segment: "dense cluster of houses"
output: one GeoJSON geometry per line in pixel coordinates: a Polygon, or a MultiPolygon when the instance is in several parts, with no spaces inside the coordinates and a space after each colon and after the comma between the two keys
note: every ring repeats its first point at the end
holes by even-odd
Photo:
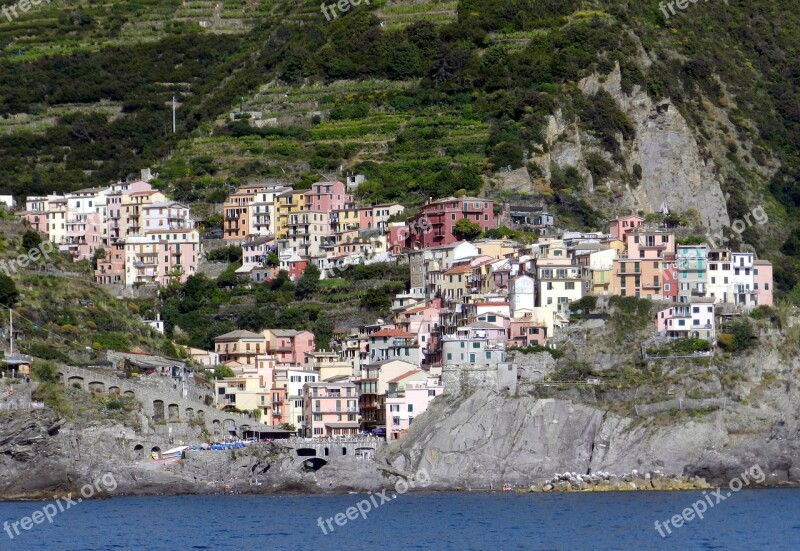
{"type": "Polygon", "coordinates": [[[692,338],[716,341],[715,304],[737,312],[772,303],[772,271],[770,263],[755,259],[753,254],[710,249],[707,244],[680,244],[674,231],[661,225],[649,226],[642,217],[630,216],[611,221],[607,234],[567,232],[526,245],[503,239],[457,240],[452,231],[454,222],[475,212],[475,222],[491,223],[492,201],[449,198],[428,202],[414,218],[382,228],[389,233],[401,227],[406,240],[402,251],[410,265],[410,289],[393,297],[392,319],[361,327],[338,330],[331,351],[316,351],[312,333],[269,329],[260,334],[238,331],[217,337],[216,350],[220,362],[228,364],[237,376],[215,383],[218,406],[263,410],[267,423],[295,425],[303,435],[320,437],[346,435],[366,431],[397,439],[434,398],[460,382],[465,371],[497,389],[513,389],[517,378],[516,368],[505,356],[510,347],[547,346],[559,330],[570,323],[570,306],[585,296],[632,296],[664,303],[656,316],[657,336],[665,339],[692,338]]]}
{"type": "Polygon", "coordinates": [[[174,279],[183,282],[197,271],[202,252],[200,236],[188,207],[169,199],[149,183],[146,173],[144,179],[130,182],[120,182],[108,187],[83,189],[63,195],[31,196],[26,198],[24,211],[18,212],[17,216],[58,246],[60,251],[69,254],[76,260],[93,259],[100,250],[94,279],[101,284],[119,284],[127,286],[146,284],[165,285],[174,279]]]}
{"type": "MultiPolygon", "coordinates": [[[[272,425],[294,425],[302,435],[311,437],[346,436],[366,431],[397,439],[434,398],[468,376],[496,389],[514,390],[517,379],[516,367],[505,356],[510,347],[549,346],[559,331],[570,323],[572,305],[586,296],[638,297],[664,303],[656,315],[657,339],[716,339],[716,305],[741,312],[772,303],[772,266],[749,252],[736,252],[678,238],[674,229],[632,215],[612,220],[606,232],[554,231],[554,217],[542,209],[511,208],[506,220],[541,232],[537,242],[527,245],[508,239],[459,240],[456,225],[465,218],[484,231],[497,226],[495,202],[481,197],[450,197],[428,201],[412,216],[404,218],[402,205],[357,206],[352,193],[359,179],[318,183],[306,191],[280,185],[251,185],[237,189],[223,204],[222,240],[243,246],[241,277],[258,281],[269,280],[282,268],[295,280],[313,263],[327,276],[338,267],[384,260],[409,262],[410,289],[393,297],[392,318],[361,327],[339,329],[330,350],[318,350],[312,332],[291,330],[235,331],[216,337],[214,351],[189,349],[194,360],[210,367],[223,363],[235,374],[214,383],[217,407],[260,412],[262,422],[272,425]]],[[[89,258],[101,247],[107,252],[97,265],[98,283],[167,283],[171,277],[185,278],[195,272],[202,248],[187,207],[168,200],[143,180],[59,196],[29,197],[21,217],[77,258],[89,258]]]]}
{"type": "Polygon", "coordinates": [[[406,209],[400,204],[390,204],[359,207],[350,191],[354,184],[332,181],[314,183],[310,190],[296,190],[289,186],[275,185],[256,185],[242,187],[228,197],[223,206],[222,238],[232,243],[241,244],[243,248],[243,265],[237,272],[257,282],[271,277],[279,270],[287,271],[291,279],[297,279],[308,264],[316,264],[323,274],[349,265],[388,260],[399,255],[408,247],[423,248],[448,243],[453,237],[453,225],[464,217],[485,229],[493,229],[495,222],[492,202],[484,199],[465,197],[428,201],[416,215],[403,222],[392,222],[406,209]],[[278,255],[279,265],[267,266],[265,262],[270,252],[278,255]]]}

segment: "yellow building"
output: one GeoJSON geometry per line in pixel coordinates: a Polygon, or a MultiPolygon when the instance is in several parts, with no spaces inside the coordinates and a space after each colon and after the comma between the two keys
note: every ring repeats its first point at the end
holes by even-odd
{"type": "Polygon", "coordinates": [[[345,376],[350,378],[353,374],[353,367],[351,363],[340,358],[337,352],[333,352],[320,351],[318,352],[306,352],[305,356],[306,360],[305,364],[307,370],[314,371],[319,373],[319,381],[325,381],[334,377],[345,376]]]}
{"type": "Polygon", "coordinates": [[[290,215],[302,212],[306,209],[306,192],[302,190],[289,190],[280,194],[276,197],[275,220],[275,234],[277,238],[284,238],[287,234],[290,219],[290,215]]]}
{"type": "Polygon", "coordinates": [[[251,222],[251,217],[249,208],[252,203],[256,201],[258,193],[264,189],[264,186],[242,186],[234,193],[229,196],[223,205],[223,238],[227,240],[238,241],[245,241],[251,232],[250,224],[251,222]]]}
{"type": "Polygon", "coordinates": [[[493,239],[491,240],[479,240],[472,243],[478,248],[479,254],[489,256],[495,259],[499,259],[506,258],[510,255],[514,254],[520,247],[510,240],[493,239]]]}

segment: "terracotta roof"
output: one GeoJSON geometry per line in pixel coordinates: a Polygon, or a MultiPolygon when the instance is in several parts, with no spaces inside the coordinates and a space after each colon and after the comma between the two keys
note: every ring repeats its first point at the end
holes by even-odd
{"type": "Polygon", "coordinates": [[[415,337],[415,335],[398,329],[384,329],[370,335],[370,338],[377,337],[405,337],[403,338],[415,337]]]}
{"type": "Polygon", "coordinates": [[[399,382],[406,378],[416,374],[422,371],[423,370],[417,369],[406,372],[395,378],[388,381],[388,383],[399,382]]]}
{"type": "Polygon", "coordinates": [[[472,267],[467,264],[464,265],[456,266],[445,272],[445,275],[465,273],[472,271],[472,267]]]}

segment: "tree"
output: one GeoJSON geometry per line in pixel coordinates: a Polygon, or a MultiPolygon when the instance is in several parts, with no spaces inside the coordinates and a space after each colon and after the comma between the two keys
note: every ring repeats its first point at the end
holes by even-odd
{"type": "Polygon", "coordinates": [[[223,288],[228,288],[235,287],[238,283],[238,278],[233,270],[228,269],[220,274],[217,278],[216,282],[218,287],[223,288]]]}
{"type": "Polygon", "coordinates": [[[243,330],[247,330],[255,332],[259,332],[265,327],[265,319],[262,310],[252,308],[244,311],[239,315],[236,321],[237,328],[243,330]]]}
{"type": "Polygon", "coordinates": [[[279,256],[274,252],[270,252],[266,257],[265,264],[269,267],[275,267],[279,266],[280,262],[279,256]]]}
{"type": "Polygon", "coordinates": [[[40,246],[42,240],[39,232],[32,230],[26,230],[22,237],[22,249],[27,252],[37,248],[40,246]]]}
{"type": "Polygon", "coordinates": [[[482,227],[466,218],[462,218],[456,222],[453,228],[453,235],[457,237],[460,240],[471,240],[477,238],[482,232],[482,227]]]}
{"type": "Polygon", "coordinates": [[[105,249],[101,247],[97,249],[96,250],[92,259],[92,265],[95,270],[96,270],[98,261],[103,260],[105,259],[106,255],[105,249]]]}
{"type": "Polygon", "coordinates": [[[328,317],[325,313],[321,313],[314,323],[313,330],[315,337],[315,341],[318,349],[327,349],[333,334],[334,326],[333,322],[328,317]]]}
{"type": "Polygon", "coordinates": [[[235,375],[232,369],[226,365],[217,365],[214,369],[214,375],[215,379],[220,379],[234,377],[235,375]]]}
{"type": "Polygon", "coordinates": [[[19,293],[13,280],[8,276],[4,274],[0,274],[0,304],[9,308],[14,306],[19,297],[19,293]]]}
{"type": "Polygon", "coordinates": [[[306,298],[315,292],[317,289],[320,276],[320,269],[314,264],[309,264],[305,269],[303,273],[296,283],[295,293],[296,297],[301,300],[306,298]]]}
{"type": "Polygon", "coordinates": [[[260,422],[263,412],[264,411],[259,408],[257,408],[252,411],[252,413],[253,418],[256,422],[260,422]]]}
{"type": "Polygon", "coordinates": [[[743,350],[749,347],[752,339],[754,335],[752,325],[748,319],[742,319],[731,324],[730,332],[733,337],[734,350],[743,350]]]}
{"type": "Polygon", "coordinates": [[[41,361],[37,360],[32,363],[31,372],[32,378],[36,381],[44,383],[53,383],[57,382],[57,369],[54,363],[49,361],[41,361]]]}

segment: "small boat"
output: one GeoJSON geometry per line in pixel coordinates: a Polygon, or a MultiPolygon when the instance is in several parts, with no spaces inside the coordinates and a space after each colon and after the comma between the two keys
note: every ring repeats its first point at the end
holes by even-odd
{"type": "Polygon", "coordinates": [[[184,452],[190,447],[188,446],[180,446],[160,453],[158,452],[152,452],[152,458],[156,461],[175,461],[180,460],[183,456],[184,452]]]}
{"type": "Polygon", "coordinates": [[[512,488],[511,484],[507,483],[502,486],[502,491],[507,492],[512,490],[512,488]]]}

